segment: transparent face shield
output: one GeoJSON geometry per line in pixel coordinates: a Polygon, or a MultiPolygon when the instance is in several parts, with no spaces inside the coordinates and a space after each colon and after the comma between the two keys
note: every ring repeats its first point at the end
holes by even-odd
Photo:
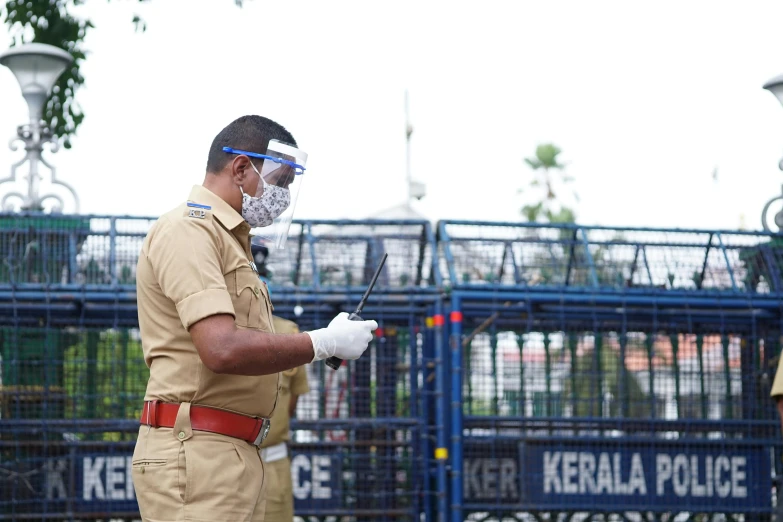
{"type": "Polygon", "coordinates": [[[287,196],[290,202],[285,210],[267,227],[253,229],[252,234],[276,249],[283,249],[285,245],[293,218],[298,197],[301,190],[307,158],[307,154],[292,146],[276,140],[270,140],[266,154],[261,154],[224,147],[224,151],[235,154],[243,154],[253,158],[264,159],[260,172],[261,177],[255,197],[260,198],[268,191],[267,197],[287,191],[287,196]]]}

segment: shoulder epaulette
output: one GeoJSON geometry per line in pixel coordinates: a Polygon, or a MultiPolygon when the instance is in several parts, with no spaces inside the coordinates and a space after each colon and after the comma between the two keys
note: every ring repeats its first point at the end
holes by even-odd
{"type": "Polygon", "coordinates": [[[194,203],[189,201],[186,206],[189,207],[188,217],[195,218],[204,219],[207,214],[207,210],[211,210],[211,206],[194,203]]]}

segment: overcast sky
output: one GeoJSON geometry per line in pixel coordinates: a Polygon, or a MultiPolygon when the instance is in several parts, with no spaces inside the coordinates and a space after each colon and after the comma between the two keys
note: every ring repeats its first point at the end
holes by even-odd
{"type": "MultiPolygon", "coordinates": [[[[783,175],[776,167],[783,154],[783,108],[761,84],[783,71],[783,2],[676,1],[643,3],[622,1],[458,2],[411,1],[373,2],[247,0],[241,10],[231,1],[154,0],[146,3],[88,0],[83,8],[96,23],[86,42],[90,54],[82,69],[87,82],[77,98],[87,115],[72,148],[49,156],[61,178],[77,186],[84,213],[159,215],[186,199],[191,186],[202,181],[208,147],[215,134],[235,117],[251,113],[268,116],[287,126],[310,157],[296,217],[361,218],[406,200],[404,91],[409,90],[413,130],[411,163],[414,178],[426,183],[427,196],[414,207],[428,218],[519,220],[519,208],[528,201],[516,191],[529,181],[530,172],[522,161],[543,141],[560,145],[580,198],[577,218],[583,224],[715,228],[737,228],[743,214],[748,228],[759,229],[762,205],[781,190],[783,175]],[[134,33],[132,14],[140,13],[149,25],[146,33],[134,33]]],[[[27,110],[11,71],[0,67],[0,132],[11,138],[17,125],[26,121],[27,110]]],[[[0,146],[0,165],[9,165],[21,154],[0,146]]]]}

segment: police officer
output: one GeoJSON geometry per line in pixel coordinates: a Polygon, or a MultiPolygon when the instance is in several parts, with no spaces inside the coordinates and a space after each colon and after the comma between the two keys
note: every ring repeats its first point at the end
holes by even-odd
{"type": "Polygon", "coordinates": [[[783,434],[783,356],[779,356],[778,366],[770,393],[771,397],[775,400],[778,412],[781,422],[781,431],[783,434]]]}
{"type": "MultiPolygon", "coordinates": [[[[295,415],[298,397],[310,391],[305,366],[300,367],[281,372],[277,406],[271,420],[272,424],[268,437],[263,443],[260,451],[270,480],[267,491],[266,522],[292,522],[294,505],[290,458],[287,445],[289,439],[290,419],[295,415]]],[[[260,242],[252,241],[251,250],[259,272],[259,277],[264,284],[268,284],[273,275],[267,264],[269,248],[260,242]]],[[[275,333],[294,334],[300,332],[297,323],[273,315],[273,325],[275,333]]]]}
{"type": "MultiPolygon", "coordinates": [[[[261,446],[261,456],[266,465],[265,469],[269,478],[266,509],[266,522],[292,522],[294,514],[293,488],[291,472],[291,462],[287,444],[290,439],[290,420],[295,414],[299,396],[306,394],[309,390],[307,374],[305,366],[301,366],[280,373],[280,385],[278,393],[278,404],[272,417],[272,424],[268,437],[261,446]]],[[[273,315],[273,320],[275,332],[293,334],[299,332],[298,324],[273,315]]]]}
{"type": "MultiPolygon", "coordinates": [[[[778,365],[771,389],[770,396],[775,400],[780,422],[781,422],[781,433],[783,433],[783,354],[778,356],[778,365]]],[[[776,512],[777,520],[783,520],[783,483],[780,482],[780,478],[778,476],[778,481],[776,485],[778,496],[777,508],[776,512]]]]}
{"type": "Polygon", "coordinates": [[[332,356],[355,360],[365,351],[378,324],[374,321],[349,321],[345,312],[334,318],[326,328],[296,334],[273,334],[270,297],[257,275],[250,251],[250,228],[268,226],[290,206],[291,183],[300,183],[304,166],[288,160],[279,150],[297,151],[293,136],[277,122],[258,116],[244,116],[227,125],[215,138],[209,150],[204,184],[193,187],[187,201],[160,217],[149,231],[143,243],[137,266],[137,301],[143,353],[150,372],[132,464],[133,483],[143,521],[264,521],[268,478],[258,451],[268,432],[277,397],[279,373],[332,356]]]}

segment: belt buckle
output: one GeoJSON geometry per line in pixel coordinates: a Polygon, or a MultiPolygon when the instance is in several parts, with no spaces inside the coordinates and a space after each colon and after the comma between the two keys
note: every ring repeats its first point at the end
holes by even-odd
{"type": "Polygon", "coordinates": [[[254,446],[260,446],[266,438],[269,432],[271,425],[271,421],[267,418],[263,418],[261,427],[257,436],[253,443],[254,446]]]}

